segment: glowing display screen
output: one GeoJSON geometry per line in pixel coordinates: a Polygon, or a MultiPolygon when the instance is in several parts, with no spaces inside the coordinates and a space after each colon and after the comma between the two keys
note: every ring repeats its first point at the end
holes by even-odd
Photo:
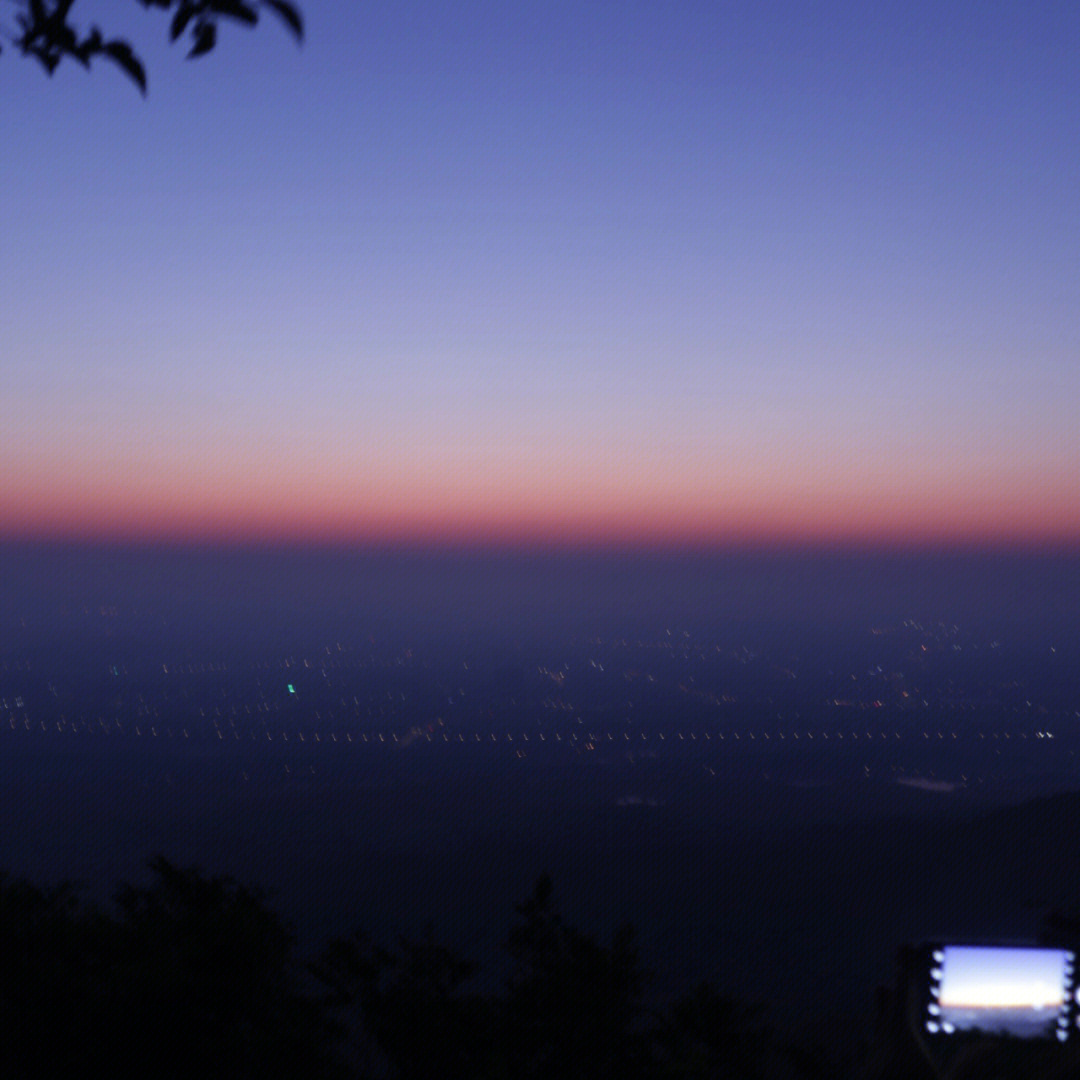
{"type": "Polygon", "coordinates": [[[1026,1038],[1067,1038],[1067,1008],[1073,981],[1073,954],[1063,949],[948,946],[934,953],[936,988],[930,1010],[929,1030],[942,1032],[975,1031],[1026,1038]]]}

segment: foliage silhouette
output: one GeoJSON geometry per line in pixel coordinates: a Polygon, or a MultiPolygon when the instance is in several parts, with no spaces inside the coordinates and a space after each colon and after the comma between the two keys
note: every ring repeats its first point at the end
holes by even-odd
{"type": "Polygon", "coordinates": [[[402,937],[395,951],[377,947],[360,933],[347,940],[336,940],[326,949],[313,970],[332,991],[332,1002],[348,1018],[344,1026],[352,1038],[352,1058],[376,1059],[404,1080],[437,1076],[450,1080],[461,1080],[488,1075],[488,1053],[493,1032],[493,1004],[479,994],[464,989],[476,972],[475,965],[436,943],[429,925],[418,942],[402,937]],[[373,1056],[368,1040],[379,1052],[373,1056]]]}
{"type": "Polygon", "coordinates": [[[501,993],[484,995],[470,988],[476,966],[435,943],[429,926],[419,941],[400,939],[396,951],[381,950],[361,934],[331,943],[314,967],[354,1034],[367,1033],[380,1051],[382,1067],[401,1080],[435,1076],[476,1080],[587,1080],[649,1080],[662,1077],[766,1077],[772,1047],[755,1011],[728,1001],[710,987],[702,987],[663,1014],[647,1007],[645,994],[652,975],[642,967],[631,926],[621,927],[607,945],[567,924],[554,906],[552,880],[543,874],[530,897],[515,907],[518,917],[504,944],[512,966],[501,993]]]}
{"type": "MultiPolygon", "coordinates": [[[[82,33],[69,19],[76,0],[6,0],[14,10],[14,21],[18,31],[5,31],[6,38],[21,54],[36,59],[51,76],[65,58],[70,58],[88,69],[93,58],[101,56],[116,64],[146,95],[147,81],[144,65],[128,41],[117,38],[107,40],[97,25],[82,33]]],[[[187,56],[193,58],[209,53],[216,46],[218,25],[223,19],[251,27],[257,25],[262,11],[267,10],[280,20],[298,42],[303,40],[303,23],[300,9],[290,0],[132,0],[141,7],[171,13],[169,32],[171,42],[187,35],[191,44],[187,56]]]]}
{"type": "Polygon", "coordinates": [[[624,926],[616,931],[607,946],[565,924],[553,904],[552,880],[545,874],[538,881],[531,897],[515,907],[521,921],[510,932],[505,946],[515,965],[508,982],[502,1018],[502,1045],[516,1075],[557,1078],[645,1076],[651,1070],[652,1042],[643,997],[650,975],[640,965],[632,927],[624,926]]]}
{"type": "MultiPolygon", "coordinates": [[[[156,1031],[152,1053],[155,1060],[185,1061],[183,1072],[192,1075],[216,1069],[229,1076],[295,1075],[320,1059],[319,1048],[327,1031],[316,1004],[301,988],[302,965],[293,956],[293,938],[288,929],[266,905],[264,895],[225,878],[206,878],[194,870],[180,870],[161,858],[152,861],[155,883],[147,888],[120,887],[116,900],[123,932],[123,948],[119,954],[123,985],[115,988],[128,1011],[133,1031],[156,1031]],[[199,1032],[199,1043],[192,1045],[191,1032],[199,1032]]],[[[144,1071],[153,1072],[152,1062],[147,1061],[144,1071]]]]}
{"type": "Polygon", "coordinates": [[[109,971],[107,960],[113,944],[112,925],[81,905],[69,884],[46,890],[0,874],[0,1056],[0,1073],[7,1076],[27,1076],[74,1068],[86,1039],[92,1035],[96,1018],[85,1006],[94,1009],[95,991],[109,971]]]}
{"type": "MultiPolygon", "coordinates": [[[[510,971],[500,989],[476,989],[477,966],[436,942],[431,926],[387,950],[359,934],[330,943],[312,964],[297,958],[292,932],[268,906],[265,894],[226,877],[209,877],[158,858],[151,861],[149,885],[120,885],[109,912],[82,902],[69,884],[46,889],[0,874],[0,1076],[17,1078],[98,1073],[151,1077],[383,1077],[458,1080],[659,1080],[663,1078],[746,1080],[926,1080],[1040,1076],[1052,1080],[1080,1075],[1076,1048],[974,1037],[957,1041],[944,1070],[934,1065],[911,1031],[913,982],[902,970],[895,993],[882,992],[878,1026],[867,1053],[856,1033],[840,1034],[840,1055],[778,1035],[766,1026],[760,1009],[729,1000],[704,984],[661,1011],[648,1003],[649,972],[642,966],[631,927],[617,929],[606,943],[565,923],[554,903],[551,879],[542,875],[529,898],[516,906],[517,919],[504,941],[510,971]]],[[[1052,934],[1080,929],[1070,917],[1058,917],[1052,934]]]]}
{"type": "Polygon", "coordinates": [[[95,1073],[150,1076],[277,1077],[342,1075],[331,1054],[335,1031],[324,1003],[305,986],[305,967],[294,957],[292,933],[265,904],[262,895],[224,878],[206,878],[194,870],[180,870],[160,857],[150,864],[154,879],[148,887],[121,886],[113,916],[79,903],[69,885],[46,891],[20,881],[0,880],[0,1075],[16,1077],[95,1073]]]}
{"type": "Polygon", "coordinates": [[[660,1032],[660,1041],[665,1050],[664,1058],[678,1075],[707,1077],[722,1076],[730,1080],[764,1080],[770,1067],[775,1038],[764,1025],[762,1006],[751,1006],[723,997],[710,984],[702,983],[691,993],[675,1003],[667,1016],[660,1032]]]}

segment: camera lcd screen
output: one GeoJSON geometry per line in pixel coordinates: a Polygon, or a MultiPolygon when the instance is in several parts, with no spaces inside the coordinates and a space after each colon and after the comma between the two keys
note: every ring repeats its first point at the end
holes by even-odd
{"type": "Polygon", "coordinates": [[[968,1031],[1025,1038],[1055,1038],[1064,1041],[1068,1034],[1068,1009],[1073,980],[1073,954],[1064,949],[955,946],[945,946],[934,952],[933,982],[927,1030],[946,1034],[968,1031]]]}

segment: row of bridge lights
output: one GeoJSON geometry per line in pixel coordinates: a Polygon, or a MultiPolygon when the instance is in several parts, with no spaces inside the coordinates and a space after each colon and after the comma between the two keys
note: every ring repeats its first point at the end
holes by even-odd
{"type": "MultiPolygon", "coordinates": [[[[758,732],[750,731],[742,733],[734,731],[727,733],[727,737],[737,741],[744,736],[749,740],[756,740],[759,734],[763,740],[777,739],[783,741],[790,737],[797,742],[801,738],[813,741],[816,734],[811,731],[777,732],[773,736],[767,731],[758,732]]],[[[352,733],[345,733],[341,741],[335,733],[330,733],[326,741],[335,742],[402,742],[397,733],[391,733],[389,741],[384,733],[373,733],[369,739],[368,733],[359,733],[354,741],[352,733]]],[[[658,732],[655,737],[664,742],[670,735],[671,739],[696,741],[699,733],[691,732],[687,735],[681,732],[672,733],[658,732]]],[[[958,740],[957,732],[932,732],[920,732],[924,740],[952,738],[958,740]]],[[[62,732],[66,730],[74,734],[80,730],[78,722],[55,721],[56,731],[62,732]]],[[[573,742],[584,741],[591,744],[602,741],[602,737],[592,736],[581,736],[572,732],[565,740],[573,742]]],[[[83,722],[82,730],[93,734],[98,730],[109,735],[109,727],[100,720],[96,729],[92,723],[83,722]]],[[[979,739],[1012,739],[1012,733],[978,732],[979,739]]],[[[21,726],[13,715],[9,720],[9,725],[13,730],[20,726],[28,730],[37,727],[26,717],[21,726]]],[[[845,737],[845,732],[837,731],[830,736],[830,732],[822,731],[817,734],[823,740],[828,741],[831,737],[842,741],[845,737]]],[[[442,742],[469,742],[464,734],[458,733],[455,741],[449,733],[442,732],[442,742]]],[[[890,737],[888,732],[873,733],[866,730],[864,739],[872,741],[876,738],[886,740],[890,737]]],[[[1038,739],[1054,739],[1054,732],[1041,730],[1031,733],[1031,737],[1038,739]]],[[[155,724],[149,728],[150,737],[159,737],[161,733],[155,724]]],[[[702,741],[711,741],[714,735],[707,731],[701,734],[702,741]]],[[[650,737],[647,732],[640,732],[636,734],[641,741],[648,741],[650,737]]],[[[1028,739],[1028,732],[1017,732],[1015,738],[1022,740],[1028,739]]],[[[145,733],[140,725],[135,725],[134,731],[136,736],[141,736],[145,733]]],[[[501,741],[498,733],[489,733],[490,742],[501,741]]],[[[563,741],[561,733],[555,731],[552,735],[553,741],[563,741]]],[[[725,741],[725,732],[716,732],[716,741],[725,741]]],[[[860,737],[860,732],[850,731],[850,738],[857,741],[860,737]]],[[[306,741],[303,731],[295,733],[299,742],[306,741]]],[[[505,741],[514,741],[514,735],[510,732],[505,732],[505,741]]],[[[323,741],[319,732],[315,732],[312,737],[315,742],[323,741]]],[[[608,742],[615,741],[616,736],[610,732],[605,735],[608,742]]],[[[435,741],[431,732],[425,732],[426,742],[435,741]]],[[[475,742],[486,741],[481,734],[474,733],[475,742]]],[[[174,737],[174,730],[167,727],[165,737],[174,737]]],[[[115,722],[116,728],[123,735],[124,730],[119,720],[115,722]]],[[[189,738],[190,734],[188,728],[182,728],[182,737],[189,738]]],[[[289,742],[289,733],[282,731],[281,740],[289,742]]],[[[226,737],[216,726],[215,731],[219,740],[226,737]]],[[[623,741],[631,741],[631,733],[623,732],[623,741]]],[[[45,721],[40,721],[41,731],[48,731],[48,726],[45,721]]],[[[273,732],[265,731],[266,739],[273,742],[273,732]]],[[[545,733],[541,732],[536,735],[539,741],[546,741],[545,733]]],[[[520,738],[526,742],[530,741],[528,733],[521,733],[520,738]]],[[[893,732],[894,739],[899,740],[903,737],[900,732],[893,732]]],[[[233,730],[234,740],[240,740],[240,732],[233,730]]],[[[254,739],[256,734],[250,733],[249,738],[254,739]]]]}

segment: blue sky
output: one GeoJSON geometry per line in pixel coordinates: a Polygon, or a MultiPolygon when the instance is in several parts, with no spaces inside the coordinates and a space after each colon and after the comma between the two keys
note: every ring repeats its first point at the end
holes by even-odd
{"type": "Polygon", "coordinates": [[[304,3],[307,39],[299,50],[278,25],[229,29],[212,55],[188,64],[153,14],[82,1],[108,30],[127,32],[148,64],[147,99],[115,69],[61,69],[53,79],[6,49],[0,59],[1,278],[6,362],[0,366],[0,513],[15,534],[514,537],[732,540],[776,538],[1069,541],[1080,538],[1080,443],[1073,418],[1080,388],[1080,10],[1073,4],[398,3],[304,3]]]}

